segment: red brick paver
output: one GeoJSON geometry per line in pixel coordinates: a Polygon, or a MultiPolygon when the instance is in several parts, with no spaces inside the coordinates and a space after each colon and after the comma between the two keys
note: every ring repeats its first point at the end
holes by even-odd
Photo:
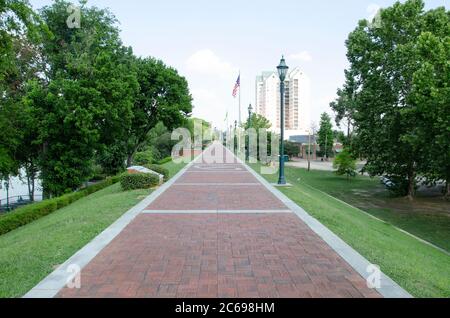
{"type": "Polygon", "coordinates": [[[364,279],[303,222],[293,213],[262,213],[274,209],[287,210],[286,206],[262,185],[234,185],[238,183],[258,183],[257,179],[245,171],[225,174],[217,171],[218,165],[209,170],[208,165],[195,165],[146,209],[153,210],[181,210],[184,214],[141,214],[131,223],[81,271],[81,289],[63,289],[57,297],[222,297],[226,298],[271,297],[381,297],[376,291],[367,288],[364,279]],[[261,213],[218,214],[214,213],[190,214],[188,210],[261,210],[261,213]],[[198,183],[203,185],[183,185],[183,183],[198,183]],[[207,183],[222,184],[212,186],[207,183]]]}

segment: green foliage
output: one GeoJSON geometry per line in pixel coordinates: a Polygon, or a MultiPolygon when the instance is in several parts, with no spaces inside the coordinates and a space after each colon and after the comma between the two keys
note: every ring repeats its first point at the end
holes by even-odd
{"type": "Polygon", "coordinates": [[[165,181],[169,180],[170,176],[169,170],[159,165],[153,164],[149,164],[151,165],[146,165],[145,167],[151,170],[164,176],[164,181],[165,181]]]}
{"type": "Polygon", "coordinates": [[[70,1],[57,0],[41,9],[39,14],[34,13],[26,1],[15,1],[5,0],[0,2],[0,93],[2,99],[0,113],[0,179],[17,173],[20,168],[24,168],[32,185],[39,172],[46,197],[61,195],[75,190],[93,175],[97,178],[100,174],[91,168],[101,165],[103,175],[114,175],[123,171],[136,152],[150,150],[154,157],[150,162],[169,156],[173,145],[169,130],[183,123],[192,110],[191,98],[186,80],[173,69],[152,58],[136,58],[130,48],[124,47],[120,39],[116,18],[107,10],[90,7],[82,0],[82,28],[68,28],[66,23],[70,1]],[[156,138],[151,144],[145,144],[153,127],[156,138]]]}
{"type": "Polygon", "coordinates": [[[42,9],[41,14],[53,35],[44,37],[42,46],[47,66],[46,82],[36,81],[29,87],[25,102],[32,112],[39,115],[36,143],[43,145],[39,164],[45,194],[58,195],[75,190],[92,175],[91,167],[95,154],[107,173],[117,173],[123,169],[125,158],[125,137],[133,116],[132,109],[134,97],[138,89],[138,85],[131,61],[132,55],[130,50],[123,47],[120,40],[115,18],[106,10],[102,10],[92,7],[83,7],[83,27],[70,29],[66,25],[68,1],[57,0],[53,4],[42,9]]]}
{"type": "Polygon", "coordinates": [[[47,215],[57,210],[58,208],[58,202],[54,199],[45,201],[21,208],[15,211],[0,217],[0,235],[7,233],[15,229],[47,215]]]}
{"type": "Polygon", "coordinates": [[[406,190],[409,197],[414,196],[416,177],[419,173],[431,180],[445,180],[450,183],[450,126],[449,89],[450,13],[443,7],[425,12],[423,0],[409,0],[403,3],[397,2],[391,7],[382,10],[379,23],[373,27],[367,20],[360,21],[357,28],[350,34],[346,43],[350,68],[345,72],[346,82],[343,89],[338,90],[338,98],[331,106],[337,113],[337,123],[346,118],[354,126],[356,138],[352,139],[352,152],[367,159],[366,171],[373,175],[397,176],[400,180],[408,179],[406,190]]]}
{"type": "Polygon", "coordinates": [[[257,132],[260,129],[270,129],[272,125],[271,125],[270,121],[263,116],[259,114],[255,113],[252,113],[251,116],[244,125],[244,128],[247,129],[251,128],[256,129],[257,132]]]}
{"type": "Polygon", "coordinates": [[[324,157],[328,158],[331,157],[333,150],[334,138],[333,127],[331,121],[331,117],[326,113],[321,114],[320,128],[318,132],[318,143],[320,147],[320,151],[324,157]]]}
{"type": "MultiPolygon", "coordinates": [[[[271,154],[271,142],[274,134],[268,130],[272,127],[270,121],[261,115],[256,113],[252,113],[251,115],[243,125],[244,130],[255,129],[257,136],[257,159],[260,160],[260,144],[261,130],[267,130],[267,155],[271,154]]],[[[250,137],[246,136],[246,148],[249,147],[249,138],[250,137]]]]}
{"type": "Polygon", "coordinates": [[[348,180],[351,177],[355,177],[356,175],[356,161],[352,156],[350,152],[346,149],[343,149],[345,150],[338,155],[337,155],[333,163],[333,168],[337,169],[336,174],[339,175],[346,175],[348,180]]]}
{"type": "Polygon", "coordinates": [[[119,182],[119,177],[117,176],[105,180],[82,190],[51,199],[25,206],[7,214],[0,216],[0,235],[7,233],[17,228],[27,224],[45,216],[57,210],[67,206],[76,201],[82,198],[105,188],[115,183],[119,182]]]}
{"type": "Polygon", "coordinates": [[[420,68],[414,73],[410,101],[415,107],[416,127],[414,132],[415,136],[409,136],[408,140],[419,144],[422,159],[418,163],[418,170],[427,177],[428,181],[433,182],[441,180],[446,180],[446,195],[450,198],[450,106],[450,62],[450,18],[445,19],[443,12],[436,11],[428,14],[428,19],[434,19],[438,25],[447,23],[447,32],[441,35],[430,32],[423,32],[418,39],[418,54],[420,62],[420,68]]]}
{"type": "Polygon", "coordinates": [[[285,147],[285,154],[290,157],[288,158],[298,157],[300,153],[300,145],[296,143],[288,141],[285,141],[284,145],[285,147]]]}
{"type": "Polygon", "coordinates": [[[144,166],[150,164],[152,164],[154,161],[153,153],[149,150],[147,150],[145,151],[136,153],[133,159],[133,164],[136,165],[144,166]]]}
{"type": "Polygon", "coordinates": [[[159,176],[152,174],[141,173],[136,174],[126,174],[122,175],[120,182],[123,190],[127,191],[139,189],[148,189],[157,186],[159,183],[159,176]]]}
{"type": "Polygon", "coordinates": [[[35,77],[41,61],[38,46],[39,34],[48,30],[31,8],[28,1],[18,0],[2,0],[0,4],[0,96],[1,100],[0,109],[0,179],[16,174],[23,158],[17,158],[17,154],[23,154],[24,148],[20,148],[25,131],[20,127],[22,107],[20,103],[26,81],[35,77]]]}
{"type": "Polygon", "coordinates": [[[204,141],[207,142],[212,137],[211,135],[212,133],[211,128],[212,128],[210,123],[202,119],[198,118],[188,118],[184,124],[183,127],[189,130],[193,143],[195,141],[194,138],[196,134],[200,134],[201,132],[204,141]],[[196,128],[197,130],[201,129],[201,131],[195,131],[196,128]]]}
{"type": "Polygon", "coordinates": [[[127,134],[127,164],[130,165],[134,154],[145,145],[150,131],[161,121],[168,130],[177,128],[184,123],[186,118],[192,111],[192,98],[189,92],[188,84],[185,78],[179,75],[176,70],[165,65],[162,61],[151,58],[136,58],[134,62],[136,66],[138,83],[140,88],[139,93],[133,104],[132,110],[134,115],[130,128],[127,134]]]}
{"type": "Polygon", "coordinates": [[[158,164],[161,165],[168,163],[172,161],[172,157],[168,157],[164,158],[158,161],[158,164]]]}

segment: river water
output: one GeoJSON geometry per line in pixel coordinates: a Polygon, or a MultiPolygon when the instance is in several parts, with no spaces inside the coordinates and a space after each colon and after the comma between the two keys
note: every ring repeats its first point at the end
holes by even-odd
{"type": "MultiPolygon", "coordinates": [[[[28,188],[26,179],[24,171],[21,170],[22,180],[18,177],[14,177],[10,178],[9,193],[9,197],[23,196],[24,198],[28,198],[28,188]]],[[[35,187],[35,197],[36,201],[41,200],[42,192],[42,187],[40,181],[37,181],[35,187]]],[[[5,180],[1,180],[0,199],[3,202],[7,197],[5,186],[5,180]]]]}

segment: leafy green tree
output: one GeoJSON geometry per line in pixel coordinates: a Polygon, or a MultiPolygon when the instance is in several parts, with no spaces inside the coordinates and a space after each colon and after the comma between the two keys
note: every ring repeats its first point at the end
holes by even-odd
{"type": "Polygon", "coordinates": [[[285,141],[284,145],[285,147],[285,154],[290,157],[288,158],[298,157],[298,156],[300,153],[300,145],[296,143],[288,141],[285,141]]]}
{"type": "Polygon", "coordinates": [[[341,153],[337,155],[333,163],[333,167],[338,170],[336,170],[336,174],[339,175],[346,175],[348,180],[349,180],[350,177],[355,177],[356,175],[356,161],[348,149],[344,149],[341,153]]]}
{"type": "Polygon", "coordinates": [[[186,79],[178,74],[176,70],[167,66],[161,61],[151,58],[140,58],[136,60],[137,77],[140,89],[136,99],[132,108],[133,116],[132,122],[129,130],[127,134],[127,165],[131,166],[133,157],[138,150],[144,146],[147,140],[149,132],[155,127],[158,122],[161,122],[170,130],[177,128],[183,124],[192,111],[192,100],[186,79]]]}
{"type": "Polygon", "coordinates": [[[443,14],[436,12],[429,12],[430,18],[443,24],[447,23],[447,33],[437,36],[430,32],[422,33],[418,41],[419,60],[421,61],[419,70],[414,73],[412,91],[410,97],[410,101],[415,107],[416,114],[415,137],[413,141],[418,143],[422,159],[418,163],[418,170],[427,177],[428,181],[433,183],[442,180],[446,182],[445,195],[450,198],[450,92],[450,19],[443,14]]]}
{"type": "Polygon", "coordinates": [[[114,167],[124,161],[125,144],[117,145],[116,140],[124,140],[133,116],[132,108],[138,85],[134,71],[130,67],[131,51],[122,45],[114,16],[108,11],[82,5],[82,28],[69,28],[66,23],[69,2],[57,0],[50,6],[45,7],[40,11],[53,36],[44,37],[43,46],[47,64],[46,81],[43,85],[34,85],[27,98],[28,104],[44,116],[39,125],[39,140],[43,147],[40,164],[45,193],[55,195],[76,189],[91,176],[94,154],[101,153],[110,145],[114,153],[107,161],[114,167]]]}
{"type": "Polygon", "coordinates": [[[354,123],[353,120],[355,113],[356,108],[354,102],[355,91],[356,87],[355,80],[351,75],[350,71],[345,70],[345,75],[347,80],[344,85],[343,89],[338,89],[337,94],[337,99],[330,104],[330,108],[335,112],[335,121],[338,127],[341,127],[343,121],[347,127],[347,137],[345,140],[348,145],[352,144],[351,143],[354,123]]]}
{"type": "MultiPolygon", "coordinates": [[[[256,139],[257,145],[257,159],[260,160],[260,130],[263,129],[267,130],[267,151],[269,155],[271,152],[271,142],[273,137],[271,132],[268,131],[272,126],[269,120],[265,118],[265,117],[261,115],[256,113],[252,113],[251,115],[243,125],[244,130],[255,129],[257,136],[257,141],[256,139]]],[[[249,147],[249,138],[250,137],[246,136],[246,147],[249,147]]]]}
{"type": "Polygon", "coordinates": [[[329,159],[330,155],[333,151],[334,138],[333,127],[331,122],[331,118],[327,113],[323,113],[321,116],[320,127],[318,133],[318,143],[320,147],[320,150],[323,156],[324,157],[329,159]]]}
{"type": "Polygon", "coordinates": [[[443,67],[448,61],[444,47],[448,47],[449,21],[449,14],[444,7],[425,12],[423,0],[409,0],[404,3],[397,2],[391,7],[381,10],[379,23],[373,25],[365,20],[360,21],[357,28],[350,34],[346,42],[350,67],[346,72],[346,83],[343,89],[338,92],[338,100],[333,106],[341,117],[345,114],[351,118],[357,137],[352,142],[354,151],[367,159],[366,171],[373,175],[386,175],[392,179],[401,180],[410,199],[414,196],[417,175],[428,170],[428,175],[444,178],[446,173],[435,173],[437,166],[442,166],[442,162],[448,158],[445,154],[448,149],[448,84],[448,73],[443,67]],[[437,143],[436,152],[445,153],[425,169],[427,161],[435,157],[430,147],[437,143]],[[424,101],[430,97],[429,103],[424,101]],[[430,134],[425,137],[425,132],[430,134]]]}
{"type": "Polygon", "coordinates": [[[39,39],[40,32],[46,32],[47,30],[37,15],[32,9],[27,1],[19,0],[4,0],[0,2],[0,132],[0,179],[5,178],[12,174],[17,174],[20,164],[17,159],[18,149],[21,143],[22,132],[19,126],[20,114],[21,110],[20,101],[23,91],[25,82],[30,78],[31,72],[31,65],[30,60],[36,58],[30,53],[34,52],[34,46],[39,39]]]}
{"type": "Polygon", "coordinates": [[[253,128],[257,131],[260,129],[270,129],[272,125],[271,125],[270,121],[263,116],[259,114],[255,113],[252,113],[250,118],[244,123],[244,128],[246,129],[253,128]]]}

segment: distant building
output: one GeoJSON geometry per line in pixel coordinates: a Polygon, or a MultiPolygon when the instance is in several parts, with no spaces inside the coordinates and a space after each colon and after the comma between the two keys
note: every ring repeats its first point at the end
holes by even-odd
{"type": "MultiPolygon", "coordinates": [[[[291,70],[286,78],[285,113],[285,134],[287,140],[290,136],[307,134],[310,123],[310,80],[298,67],[291,70]]],[[[264,72],[256,78],[256,113],[261,115],[268,119],[272,125],[272,130],[276,132],[280,132],[280,81],[277,72],[264,72]]]]}

